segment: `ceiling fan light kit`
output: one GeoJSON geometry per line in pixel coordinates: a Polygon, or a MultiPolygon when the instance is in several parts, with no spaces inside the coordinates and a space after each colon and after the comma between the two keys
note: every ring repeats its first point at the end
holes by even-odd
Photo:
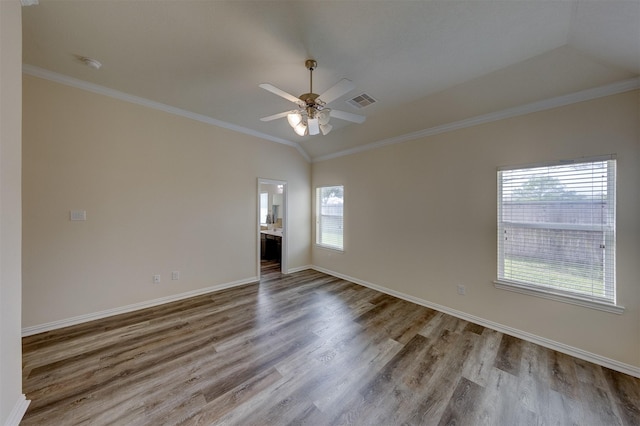
{"type": "Polygon", "coordinates": [[[349,79],[343,79],[320,95],[313,93],[313,71],[317,66],[317,62],[312,59],[305,60],[305,67],[310,71],[310,87],[309,92],[296,97],[268,83],[263,83],[258,86],[296,104],[298,108],[293,110],[261,118],[261,121],[271,121],[286,116],[289,124],[297,135],[301,136],[322,134],[326,135],[334,128],[329,122],[331,117],[358,123],[363,123],[366,117],[359,115],[327,108],[326,105],[352,90],[355,86],[349,79]]]}
{"type": "Polygon", "coordinates": [[[295,129],[296,126],[302,122],[302,115],[297,111],[291,111],[287,116],[288,122],[291,127],[295,129]]]}

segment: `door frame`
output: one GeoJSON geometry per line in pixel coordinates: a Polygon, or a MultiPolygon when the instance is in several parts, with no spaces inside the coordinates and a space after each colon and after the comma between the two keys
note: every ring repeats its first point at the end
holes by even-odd
{"type": "Polygon", "coordinates": [[[281,249],[281,272],[284,274],[288,273],[288,197],[287,193],[288,189],[287,181],[277,180],[259,177],[257,180],[256,195],[256,256],[257,262],[256,271],[256,275],[260,280],[261,260],[260,205],[260,188],[262,184],[283,185],[282,202],[282,227],[283,231],[281,249]]]}

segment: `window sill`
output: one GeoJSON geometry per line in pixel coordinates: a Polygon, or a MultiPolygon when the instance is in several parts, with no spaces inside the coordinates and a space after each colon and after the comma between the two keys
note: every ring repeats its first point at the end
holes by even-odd
{"type": "Polygon", "coordinates": [[[316,243],[315,246],[315,247],[319,248],[336,252],[340,253],[344,253],[344,249],[339,248],[334,246],[324,245],[316,243]]]}
{"type": "Polygon", "coordinates": [[[494,286],[499,289],[511,291],[527,295],[549,299],[566,303],[603,311],[620,315],[624,312],[625,308],[621,306],[574,296],[569,296],[564,294],[532,287],[507,281],[502,281],[496,280],[494,282],[494,286]]]}

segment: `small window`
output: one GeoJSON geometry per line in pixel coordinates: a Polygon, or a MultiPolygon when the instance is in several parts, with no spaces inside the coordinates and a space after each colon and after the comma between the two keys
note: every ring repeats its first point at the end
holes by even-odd
{"type": "Polygon", "coordinates": [[[267,217],[269,209],[268,202],[268,195],[270,195],[266,192],[262,192],[261,194],[260,192],[260,223],[264,225],[268,224],[267,223],[267,217]]]}
{"type": "Polygon", "coordinates": [[[613,157],[585,160],[579,160],[549,165],[512,168],[503,168],[498,171],[498,284],[520,288],[563,298],[615,305],[615,214],[616,162],[613,157]]]}
{"type": "Polygon", "coordinates": [[[343,218],[344,196],[344,190],[343,186],[330,186],[326,187],[318,187],[316,190],[316,245],[339,250],[343,250],[343,218]]]}

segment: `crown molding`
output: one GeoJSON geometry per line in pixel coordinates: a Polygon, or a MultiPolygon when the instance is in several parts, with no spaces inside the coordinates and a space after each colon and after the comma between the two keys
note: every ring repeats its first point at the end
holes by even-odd
{"type": "Polygon", "coordinates": [[[245,134],[296,148],[307,162],[311,161],[310,157],[300,144],[289,140],[276,137],[260,132],[219,120],[200,114],[143,98],[71,77],[28,64],[23,64],[22,71],[25,74],[44,79],[83,90],[154,109],[175,115],[245,134]]]}
{"type": "Polygon", "coordinates": [[[581,91],[473,117],[377,141],[356,147],[312,158],[299,143],[270,135],[203,115],[136,96],[54,72],[28,64],[23,64],[23,73],[73,87],[180,116],[223,128],[296,148],[306,161],[315,163],[354,154],[452,131],[458,130],[505,119],[542,111],[581,102],[626,92],[640,88],[640,77],[625,80],[607,85],[581,91]]]}
{"type": "Polygon", "coordinates": [[[556,97],[473,117],[466,119],[449,123],[386,139],[349,149],[313,158],[311,162],[315,163],[363,152],[387,146],[448,132],[506,119],[586,101],[630,91],[640,88],[640,77],[638,77],[566,95],[556,97]]]}

